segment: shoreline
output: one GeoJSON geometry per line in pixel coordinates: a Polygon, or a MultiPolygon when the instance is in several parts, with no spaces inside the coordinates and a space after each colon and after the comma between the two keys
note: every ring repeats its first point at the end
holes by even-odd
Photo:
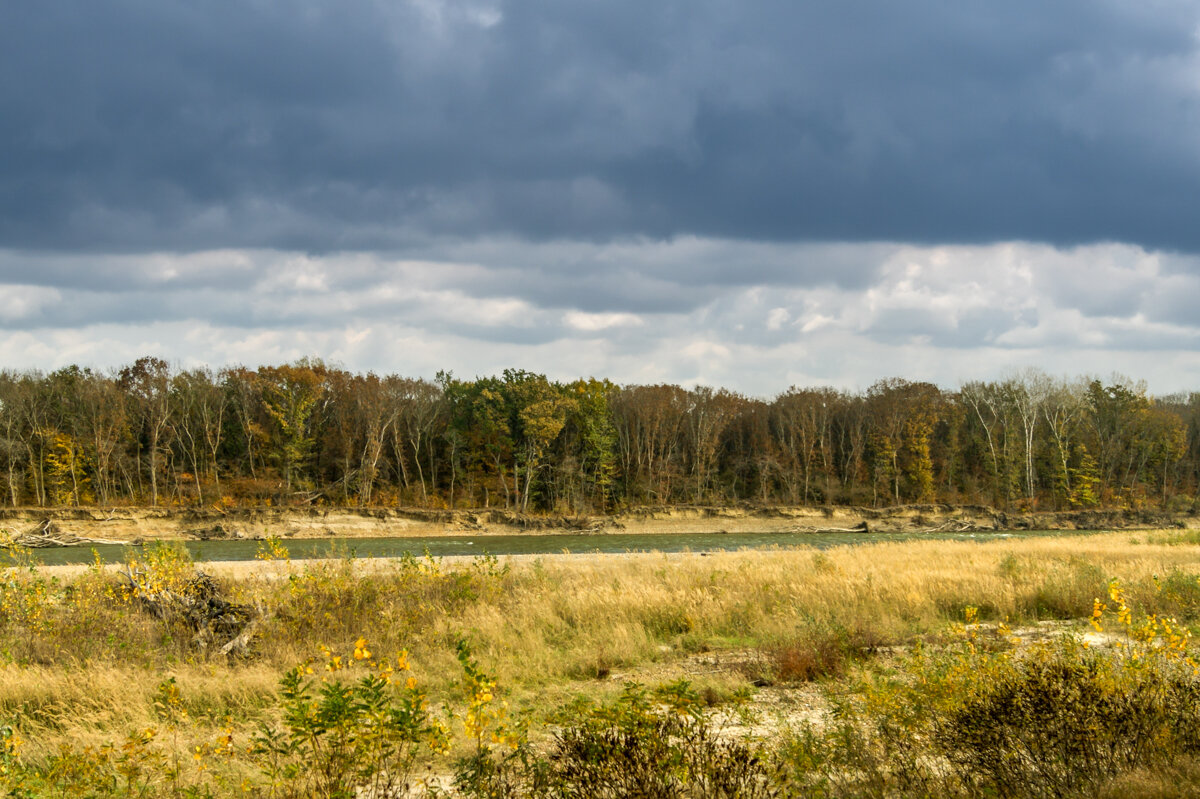
{"type": "Polygon", "coordinates": [[[671,506],[640,508],[604,516],[525,515],[501,509],[449,510],[412,508],[386,509],[324,508],[198,508],[179,509],[136,507],[90,508],[0,508],[0,533],[7,533],[23,545],[32,547],[158,541],[255,540],[270,537],[289,539],[392,537],[397,538],[515,535],[726,533],[949,532],[1047,530],[1075,531],[1153,529],[1200,529],[1200,515],[1152,510],[1095,509],[1067,511],[1006,512],[984,506],[908,505],[883,508],[837,507],[671,506]]]}

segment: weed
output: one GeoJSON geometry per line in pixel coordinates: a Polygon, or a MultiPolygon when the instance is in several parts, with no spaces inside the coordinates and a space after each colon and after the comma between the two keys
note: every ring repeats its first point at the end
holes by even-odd
{"type": "Polygon", "coordinates": [[[311,662],[288,671],[279,684],[284,723],[279,727],[263,723],[250,750],[269,779],[269,796],[349,798],[364,792],[372,796],[392,796],[409,790],[412,770],[422,746],[441,753],[448,749],[448,729],[429,714],[425,695],[408,671],[407,653],[401,652],[394,662],[373,660],[365,639],[359,639],[351,656],[343,656],[326,649],[322,675],[314,678],[311,662]],[[344,680],[341,674],[357,665],[364,665],[366,672],[353,681],[344,680]]]}

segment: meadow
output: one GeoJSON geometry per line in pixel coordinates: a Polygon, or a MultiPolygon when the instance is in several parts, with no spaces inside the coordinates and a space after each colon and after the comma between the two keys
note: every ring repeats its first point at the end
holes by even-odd
{"type": "Polygon", "coordinates": [[[10,796],[930,796],[1189,796],[1200,792],[1200,689],[1190,636],[1200,622],[1200,539],[1194,531],[1170,530],[975,542],[911,541],[838,548],[701,553],[368,561],[341,556],[292,562],[283,542],[268,539],[253,564],[197,564],[172,544],[152,546],[121,567],[44,567],[28,550],[9,548],[0,583],[0,784],[10,796]]]}

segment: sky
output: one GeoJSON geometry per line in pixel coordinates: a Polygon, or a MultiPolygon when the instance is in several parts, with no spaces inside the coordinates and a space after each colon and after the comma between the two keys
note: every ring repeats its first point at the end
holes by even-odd
{"type": "Polygon", "coordinates": [[[953,386],[1033,367],[1064,376],[1126,374],[1161,394],[1200,387],[1200,3],[1178,0],[655,0],[41,0],[0,6],[0,368],[116,367],[151,353],[183,367],[271,364],[312,356],[355,370],[429,377],[443,369],[465,378],[517,367],[564,379],[590,375],[627,383],[709,384],[766,397],[797,384],[858,389],[892,375],[953,386]]]}

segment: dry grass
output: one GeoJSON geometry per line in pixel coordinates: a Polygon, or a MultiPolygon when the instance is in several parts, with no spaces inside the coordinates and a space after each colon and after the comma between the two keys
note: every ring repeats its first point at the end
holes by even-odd
{"type": "Polygon", "coordinates": [[[190,719],[179,744],[189,748],[231,724],[242,735],[267,712],[281,671],[314,656],[321,645],[345,648],[361,635],[387,656],[405,648],[435,700],[448,694],[459,675],[452,644],[462,636],[471,641],[477,658],[495,671],[514,705],[543,718],[579,696],[607,698],[620,688],[611,678],[710,650],[749,649],[766,654],[780,683],[840,675],[848,662],[878,649],[939,633],[969,605],[979,608],[980,619],[1021,623],[1050,618],[1086,618],[1111,577],[1120,577],[1132,602],[1147,612],[1169,613],[1192,625],[1200,618],[1200,546],[1176,543],[1171,532],[1019,539],[987,542],[910,541],[840,548],[715,553],[521,557],[502,560],[265,562],[208,566],[230,599],[262,608],[269,619],[258,635],[250,661],[200,657],[185,635],[112,598],[110,572],[65,567],[0,573],[10,593],[39,579],[46,595],[43,623],[0,622],[0,696],[0,723],[16,721],[35,760],[65,745],[98,745],[154,723],[153,692],[164,677],[176,676],[190,719]]]}
{"type": "MultiPolygon", "coordinates": [[[[438,619],[434,629],[445,632],[466,629],[477,632],[481,649],[499,663],[513,663],[517,673],[564,676],[584,661],[636,662],[659,657],[663,642],[680,651],[704,647],[778,644],[815,625],[868,626],[879,645],[938,630],[949,620],[959,620],[966,605],[979,606],[981,618],[1023,622],[1037,619],[1087,617],[1095,596],[1102,596],[1108,579],[1119,575],[1141,607],[1156,608],[1168,600],[1154,590],[1153,578],[1198,571],[1200,552],[1195,547],[1131,544],[1128,533],[979,544],[967,542],[909,542],[827,550],[763,551],[693,555],[546,558],[515,567],[511,585],[497,602],[470,606],[457,619],[438,619]]],[[[1177,598],[1184,603],[1200,599],[1195,595],[1177,598]]]]}
{"type": "Polygon", "coordinates": [[[1200,762],[1192,758],[1183,758],[1167,767],[1156,770],[1141,769],[1115,779],[1110,783],[1101,787],[1096,793],[1097,799],[1129,799],[1133,797],[1140,799],[1192,799],[1200,794],[1200,762]]]}
{"type": "Polygon", "coordinates": [[[130,730],[155,726],[157,722],[153,702],[156,687],[166,676],[174,676],[181,687],[182,699],[199,736],[232,722],[239,728],[247,727],[247,721],[273,703],[279,676],[276,670],[257,665],[240,667],[233,676],[226,668],[202,665],[178,666],[166,672],[150,671],[113,664],[90,663],[64,667],[36,666],[0,668],[0,717],[18,720],[30,741],[63,742],[98,745],[130,730]]]}

